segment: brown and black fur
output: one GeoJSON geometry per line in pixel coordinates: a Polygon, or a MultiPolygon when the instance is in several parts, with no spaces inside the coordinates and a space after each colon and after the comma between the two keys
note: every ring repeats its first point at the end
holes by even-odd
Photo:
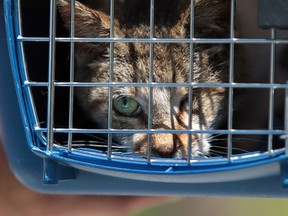
{"type": "MultiPolygon", "coordinates": [[[[227,88],[203,88],[193,89],[193,104],[188,104],[188,96],[189,88],[185,87],[170,88],[166,87],[152,88],[153,100],[152,128],[157,130],[170,129],[182,130],[188,128],[188,111],[191,106],[193,111],[191,127],[196,130],[215,129],[224,118],[226,110],[227,88]]],[[[153,53],[153,82],[162,83],[189,83],[190,43],[155,43],[153,53]]],[[[149,83],[149,60],[150,44],[142,42],[132,43],[114,42],[113,82],[140,83],[149,83]]],[[[229,45],[221,44],[195,44],[194,48],[193,67],[193,83],[226,83],[229,79],[229,45]]],[[[190,0],[155,0],[155,19],[154,38],[189,38],[190,32],[190,0]]],[[[77,66],[75,80],[81,82],[109,82],[109,61],[110,47],[109,43],[83,43],[75,43],[76,53],[75,58],[77,66]]],[[[194,38],[224,38],[229,37],[229,1],[223,0],[195,0],[195,25],[194,38]]],[[[119,7],[115,7],[115,15],[114,38],[150,38],[149,0],[127,0],[119,3],[119,7]]],[[[105,13],[86,6],[76,0],[75,11],[75,36],[81,38],[105,38],[110,37],[110,17],[105,13]]],[[[113,87],[113,101],[122,96],[128,96],[138,101],[141,107],[141,113],[135,116],[128,116],[113,112],[112,129],[147,129],[149,87],[113,87]]],[[[107,129],[108,103],[108,87],[78,87],[76,91],[76,96],[87,116],[93,120],[98,127],[107,129]]],[[[152,155],[159,157],[187,157],[188,135],[184,133],[177,134],[152,134],[152,155]]],[[[112,139],[119,144],[134,152],[144,155],[147,153],[147,134],[115,134],[112,139]]],[[[211,137],[207,134],[193,134],[192,139],[192,156],[204,156],[209,154],[211,137]]],[[[66,28],[70,30],[70,0],[57,0],[58,7],[66,28]]],[[[236,70],[235,75],[237,80],[239,74],[236,70]]]]}

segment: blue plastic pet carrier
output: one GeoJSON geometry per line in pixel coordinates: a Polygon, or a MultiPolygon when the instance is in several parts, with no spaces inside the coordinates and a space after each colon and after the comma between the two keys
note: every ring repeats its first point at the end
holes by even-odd
{"type": "MultiPolygon", "coordinates": [[[[152,33],[149,38],[115,38],[111,29],[110,38],[73,38],[73,30],[70,36],[64,28],[57,10],[56,1],[6,0],[1,2],[0,33],[0,126],[2,142],[11,168],[20,181],[34,190],[47,193],[136,195],[154,195],[233,196],[286,197],[288,193],[286,188],[288,184],[288,166],[287,162],[288,146],[288,86],[285,79],[278,82],[274,77],[278,70],[277,61],[279,56],[276,47],[287,45],[288,39],[286,30],[281,30],[283,37],[277,38],[279,29],[288,27],[287,9],[288,5],[287,1],[278,1],[259,0],[258,6],[260,26],[266,28],[272,35],[264,38],[238,38],[235,30],[235,13],[238,1],[231,0],[230,9],[230,38],[195,38],[192,31],[189,39],[154,38],[152,33]],[[111,128],[101,129],[85,126],[76,126],[78,108],[74,106],[74,88],[94,85],[111,88],[122,83],[83,83],[74,81],[74,42],[108,42],[112,48],[114,42],[124,43],[138,42],[149,43],[152,48],[154,43],[171,43],[170,39],[175,43],[189,43],[193,54],[193,45],[199,43],[205,44],[224,43],[230,45],[230,78],[228,83],[210,84],[210,87],[222,87],[228,89],[227,112],[227,127],[211,130],[194,130],[190,127],[183,131],[171,130],[155,130],[150,127],[144,130],[119,130],[111,128]],[[160,133],[212,134],[216,137],[225,137],[225,143],[211,151],[215,153],[222,149],[222,153],[200,157],[195,157],[188,154],[187,158],[156,158],[148,148],[146,156],[115,150],[111,136],[116,133],[145,133],[149,135],[160,133]],[[269,52],[269,77],[268,82],[238,83],[234,82],[234,51],[236,46],[241,45],[248,47],[253,44],[266,47],[269,52]],[[247,89],[251,92],[265,90],[268,110],[266,117],[266,128],[234,128],[233,119],[241,120],[234,111],[233,93],[239,89],[247,89]],[[234,138],[241,135],[257,136],[259,143],[258,147],[241,151],[239,145],[234,146],[234,138]],[[275,109],[276,99],[281,101],[281,114],[275,109]],[[107,143],[99,147],[103,140],[107,143]]],[[[109,4],[110,24],[113,30],[114,20],[114,1],[110,0],[109,4]]],[[[181,86],[192,88],[209,87],[209,83],[197,83],[191,82],[181,86]]],[[[150,0],[150,28],[153,28],[154,16],[154,0],[150,0]]],[[[193,29],[193,14],[195,2],[191,0],[191,29],[193,29]]],[[[158,85],[152,81],[143,85],[152,88],[158,85]]],[[[255,104],[260,113],[263,108],[261,104],[255,104]]],[[[177,87],[177,83],[169,83],[167,87],[177,87]]],[[[74,12],[74,2],[71,7],[71,18],[74,12]]],[[[153,62],[153,48],[149,59],[153,62]]],[[[147,118],[150,126],[152,117],[147,118]]],[[[129,83],[136,86],[140,83],[129,83]]],[[[111,119],[112,111],[107,118],[111,119]]],[[[284,59],[283,65],[288,67],[284,59]]],[[[245,147],[245,139],[241,142],[245,147]]],[[[150,67],[152,74],[154,67],[150,67]]],[[[149,100],[153,100],[151,94],[149,100]]]]}

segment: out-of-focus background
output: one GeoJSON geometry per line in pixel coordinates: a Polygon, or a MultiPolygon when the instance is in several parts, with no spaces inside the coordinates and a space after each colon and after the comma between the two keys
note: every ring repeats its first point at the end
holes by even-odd
{"type": "Polygon", "coordinates": [[[142,209],[148,208],[169,199],[173,199],[174,198],[158,197],[139,197],[95,196],[49,195],[40,194],[32,191],[19,183],[10,170],[8,166],[2,146],[0,141],[0,216],[97,216],[124,216],[142,209]]]}
{"type": "Polygon", "coordinates": [[[287,215],[288,209],[288,199],[268,199],[260,198],[262,199],[240,198],[184,198],[186,199],[174,200],[172,203],[171,201],[166,203],[134,214],[130,214],[129,216],[163,216],[161,215],[170,216],[235,216],[272,216],[282,216],[287,215]]]}
{"type": "MultiPolygon", "coordinates": [[[[19,183],[10,170],[6,161],[5,155],[0,142],[0,216],[63,216],[88,216],[92,215],[107,216],[154,216],[158,215],[173,216],[209,216],[236,216],[240,215],[251,216],[266,216],[288,215],[288,199],[254,198],[195,198],[171,197],[147,197],[85,196],[49,195],[45,195],[34,192],[19,183]]],[[[241,16],[240,23],[245,23],[246,28],[240,32],[247,37],[255,37],[263,33],[256,26],[257,21],[250,22],[257,19],[256,13],[253,12],[257,6],[257,0],[239,0],[237,6],[241,9],[247,11],[248,16],[241,16]]],[[[258,64],[253,64],[261,67],[261,72],[267,67],[268,61],[263,63],[262,59],[268,59],[265,57],[259,57],[259,55],[269,55],[260,51],[257,46],[257,49],[250,48],[249,52],[249,58],[256,58],[262,61],[258,64]]],[[[259,74],[263,77],[263,72],[259,74]]],[[[255,103],[255,99],[251,102],[255,103]]]]}
{"type": "Polygon", "coordinates": [[[68,216],[163,216],[202,216],[206,215],[219,216],[240,216],[244,215],[249,216],[268,216],[287,215],[288,209],[288,199],[273,199],[263,198],[259,199],[253,198],[206,198],[162,197],[139,197],[95,196],[49,195],[40,194],[32,191],[19,183],[10,170],[6,161],[4,152],[0,143],[0,216],[68,216]]]}

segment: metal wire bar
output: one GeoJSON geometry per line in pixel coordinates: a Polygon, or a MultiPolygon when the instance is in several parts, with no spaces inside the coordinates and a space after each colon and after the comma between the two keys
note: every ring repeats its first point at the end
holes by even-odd
{"type": "MultiPolygon", "coordinates": [[[[152,128],[153,108],[153,86],[151,86],[149,87],[148,106],[148,127],[147,125],[148,130],[151,130],[152,128]]],[[[153,78],[154,58],[154,44],[152,40],[150,40],[149,46],[150,44],[149,57],[149,83],[151,83],[153,82],[153,78]]],[[[150,39],[154,38],[154,0],[150,0],[150,39]]],[[[152,154],[152,135],[150,134],[148,134],[147,141],[147,162],[150,163],[152,154]]]]}
{"type": "MultiPolygon", "coordinates": [[[[38,122],[39,122],[39,120],[36,109],[35,102],[34,98],[33,98],[31,89],[29,87],[27,90],[28,98],[30,99],[31,103],[32,106],[28,107],[31,109],[30,121],[34,124],[38,122]]],[[[21,66],[23,67],[24,73],[21,73],[22,79],[23,80],[27,80],[29,76],[28,75],[28,70],[26,62],[26,57],[25,53],[24,44],[23,42],[20,42],[20,47],[21,53],[22,59],[21,57],[22,62],[21,66]]],[[[22,35],[23,33],[23,28],[22,26],[21,19],[18,20],[19,31],[19,35],[22,35]]],[[[21,7],[19,7],[18,12],[18,17],[22,17],[22,11],[21,7]]],[[[19,0],[17,0],[17,5],[21,5],[21,1],[19,0]]],[[[20,58],[19,59],[20,61],[20,58]]]]}
{"type": "MultiPolygon", "coordinates": [[[[288,84],[282,84],[276,83],[272,84],[264,83],[194,83],[196,82],[188,83],[138,83],[116,82],[110,83],[88,82],[54,82],[55,86],[58,87],[67,87],[71,86],[78,87],[108,87],[112,86],[117,87],[153,87],[187,87],[187,88],[192,86],[194,88],[215,88],[219,87],[228,88],[232,87],[235,88],[249,88],[268,89],[272,88],[277,89],[286,89],[288,86],[288,84]]],[[[48,86],[48,82],[41,82],[25,81],[23,85],[23,87],[43,87],[48,86]]]]}
{"type": "MultiPolygon", "coordinates": [[[[113,86],[109,86],[108,105],[108,128],[109,130],[112,129],[113,119],[112,104],[114,103],[112,102],[113,96],[113,86]]],[[[109,83],[112,83],[113,81],[114,71],[113,73],[114,67],[114,42],[110,42],[109,64],[109,83]]],[[[114,38],[114,0],[110,0],[110,37],[114,38]]],[[[110,133],[108,133],[108,139],[107,154],[107,158],[110,159],[111,159],[112,153],[112,134],[110,133]]]]}
{"type": "MultiPolygon", "coordinates": [[[[188,130],[189,129],[185,130],[186,129],[180,130],[175,130],[169,129],[165,130],[149,129],[151,130],[143,129],[115,129],[111,130],[107,129],[89,129],[75,128],[71,129],[65,128],[53,128],[53,132],[56,133],[67,133],[71,132],[76,133],[89,133],[93,134],[110,133],[116,134],[117,133],[127,134],[131,133],[135,134],[137,133],[142,134],[144,133],[151,134],[155,133],[160,134],[165,134],[169,133],[174,134],[182,134],[186,133],[193,134],[219,134],[246,135],[267,135],[271,134],[276,135],[285,135],[287,131],[283,130],[271,130],[273,131],[267,130],[235,130],[237,129],[229,130],[192,130],[194,129],[188,130]]],[[[40,132],[46,132],[49,130],[46,128],[40,128],[39,126],[35,126],[33,131],[40,132]]]]}
{"type": "MultiPolygon", "coordinates": [[[[228,110],[228,130],[232,130],[233,126],[233,97],[234,89],[231,85],[231,87],[229,87],[228,110]]],[[[232,43],[230,45],[230,55],[229,60],[230,58],[229,73],[229,82],[230,84],[234,82],[234,57],[235,45],[236,44],[232,43]]],[[[235,6],[235,0],[231,0],[230,29],[230,38],[233,39],[235,35],[234,30],[234,26],[235,6]]],[[[232,151],[233,147],[232,140],[232,134],[228,134],[227,143],[227,156],[229,161],[232,162],[232,151]]]]}
{"type": "MultiPolygon", "coordinates": [[[[74,104],[74,88],[75,87],[71,86],[69,88],[69,123],[68,121],[69,126],[67,127],[72,128],[73,128],[73,124],[74,104]]],[[[75,62],[74,60],[75,50],[75,43],[73,42],[71,42],[70,47],[70,76],[69,78],[70,82],[73,82],[74,80],[75,62]]],[[[73,38],[74,38],[75,34],[75,0],[71,0],[71,7],[70,28],[70,37],[73,38]]],[[[69,132],[68,137],[68,151],[71,151],[72,147],[73,134],[69,132]]]]}
{"type": "MultiPolygon", "coordinates": [[[[207,44],[232,44],[230,43],[239,44],[272,44],[270,43],[277,44],[288,44],[288,39],[280,39],[274,40],[262,38],[206,38],[155,38],[149,39],[151,38],[74,38],[56,37],[55,40],[57,42],[109,42],[128,42],[135,43],[139,42],[140,43],[149,43],[152,41],[155,43],[184,43],[207,44]]],[[[33,42],[49,42],[49,38],[45,37],[29,37],[17,36],[18,41],[33,42]]]]}
{"type": "Polygon", "coordinates": [[[54,119],[55,97],[55,88],[54,84],[55,78],[55,63],[56,43],[55,39],[56,33],[56,4],[55,0],[50,0],[50,14],[49,35],[49,55],[48,76],[48,100],[47,121],[47,141],[48,143],[47,148],[48,152],[53,150],[54,130],[53,131],[54,125],[54,119]]]}
{"type": "MultiPolygon", "coordinates": [[[[189,52],[190,50],[189,56],[190,54],[189,65],[189,84],[192,83],[193,83],[194,77],[194,44],[192,43],[190,43],[189,52]]],[[[188,129],[191,130],[192,128],[192,124],[193,118],[192,120],[193,101],[193,88],[191,85],[189,88],[189,95],[188,102],[189,106],[188,121],[188,129]]],[[[194,17],[195,5],[194,0],[191,0],[190,5],[190,39],[194,38],[194,17]]],[[[188,140],[187,159],[187,163],[190,164],[191,164],[192,154],[192,139],[191,135],[188,135],[188,140]]]]}
{"type": "MultiPolygon", "coordinates": [[[[274,97],[275,89],[271,88],[269,91],[269,123],[268,128],[269,130],[273,130],[274,126],[274,97]]],[[[273,84],[274,82],[275,70],[275,66],[276,48],[276,44],[271,43],[270,58],[270,83],[273,84]]],[[[273,152],[273,135],[269,135],[268,138],[268,151],[271,155],[273,152]]],[[[276,39],[276,29],[271,29],[271,38],[272,40],[276,39]]]]}

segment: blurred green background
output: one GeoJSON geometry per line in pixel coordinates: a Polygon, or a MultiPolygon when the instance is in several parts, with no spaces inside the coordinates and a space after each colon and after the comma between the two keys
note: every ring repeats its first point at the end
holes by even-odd
{"type": "Polygon", "coordinates": [[[173,200],[167,201],[161,204],[130,215],[128,216],[163,216],[161,215],[170,216],[235,216],[251,216],[249,215],[258,216],[277,216],[279,215],[284,216],[288,215],[288,199],[276,199],[236,198],[191,198],[179,199],[181,198],[173,200]]]}

